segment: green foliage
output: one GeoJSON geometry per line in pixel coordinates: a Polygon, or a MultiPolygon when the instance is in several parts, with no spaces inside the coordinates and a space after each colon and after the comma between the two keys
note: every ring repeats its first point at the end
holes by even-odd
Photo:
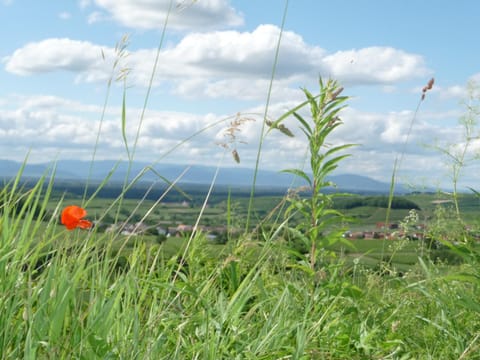
{"type": "Polygon", "coordinates": [[[453,189],[452,193],[450,194],[455,206],[457,218],[461,218],[459,203],[460,196],[458,186],[462,173],[471,163],[480,159],[480,153],[474,150],[476,141],[480,138],[480,131],[478,127],[478,120],[480,116],[480,97],[478,94],[478,84],[471,80],[467,86],[467,98],[464,104],[465,112],[458,122],[462,130],[463,139],[459,142],[440,144],[436,144],[432,147],[443,154],[446,162],[450,169],[450,177],[452,181],[453,189]]]}
{"type": "MultiPolygon", "coordinates": [[[[283,171],[296,175],[307,183],[309,198],[301,198],[297,196],[291,196],[289,200],[291,204],[286,213],[287,216],[299,212],[303,217],[303,221],[296,227],[306,235],[310,245],[310,265],[314,268],[317,255],[317,250],[322,244],[332,240],[333,234],[328,240],[323,233],[329,229],[330,225],[343,222],[343,215],[332,208],[333,199],[337,194],[328,194],[323,191],[326,187],[330,187],[334,184],[327,180],[327,176],[338,167],[340,161],[350,155],[341,152],[353,145],[351,144],[332,146],[328,145],[326,141],[331,132],[342,123],[338,113],[345,107],[344,103],[349,97],[339,95],[344,90],[335,81],[329,80],[325,83],[319,79],[320,93],[316,98],[307,89],[303,90],[310,109],[311,120],[307,120],[296,111],[292,113],[300,125],[302,131],[307,139],[308,147],[309,166],[308,170],[298,169],[288,169],[283,171]]],[[[278,121],[275,126],[279,126],[278,121]]]]}
{"type": "MultiPolygon", "coordinates": [[[[388,196],[370,196],[364,197],[351,196],[347,197],[339,197],[335,198],[334,203],[334,208],[339,209],[352,209],[358,207],[369,206],[373,207],[386,208],[389,206],[389,200],[388,196]]],[[[391,202],[391,209],[406,209],[408,210],[413,209],[420,210],[420,207],[415,202],[404,197],[394,197],[391,202]]]]}

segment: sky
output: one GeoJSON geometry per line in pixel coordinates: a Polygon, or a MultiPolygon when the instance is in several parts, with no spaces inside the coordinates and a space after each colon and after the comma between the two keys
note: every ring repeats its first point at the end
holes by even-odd
{"type": "MultiPolygon", "coordinates": [[[[0,0],[0,158],[33,163],[41,163],[59,159],[126,159],[130,154],[135,160],[157,163],[197,164],[227,167],[255,167],[265,114],[272,121],[305,100],[302,88],[317,94],[319,79],[336,79],[350,98],[340,114],[343,123],[327,139],[330,146],[352,143],[359,145],[349,150],[352,156],[342,162],[336,172],[363,175],[389,182],[397,158],[397,179],[418,189],[428,186],[450,186],[453,168],[450,154],[464,154],[465,166],[460,174],[459,186],[479,188],[480,138],[477,128],[466,137],[461,121],[466,118],[479,119],[474,106],[479,104],[480,70],[478,40],[478,18],[480,2],[473,0],[450,1],[442,0],[342,0],[338,1],[278,0],[246,1],[224,0],[95,0],[65,1],[0,0]],[[227,134],[232,122],[240,119],[234,142],[227,134]],[[421,102],[422,89],[432,77],[434,85],[421,102]],[[230,155],[235,149],[241,159],[238,165],[230,155]],[[278,43],[278,58],[274,68],[278,43]]],[[[288,118],[284,123],[295,135],[292,139],[272,130],[263,139],[258,159],[260,168],[275,171],[305,165],[306,140],[294,118],[288,118]]],[[[300,111],[308,118],[308,108],[300,111]]]]}

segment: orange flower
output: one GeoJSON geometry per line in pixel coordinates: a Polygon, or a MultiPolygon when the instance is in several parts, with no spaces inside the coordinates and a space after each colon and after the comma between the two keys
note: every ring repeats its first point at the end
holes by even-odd
{"type": "Polygon", "coordinates": [[[72,205],[64,208],[62,212],[61,219],[61,223],[66,226],[67,230],[72,230],[78,227],[84,229],[88,229],[92,227],[92,223],[90,221],[81,219],[87,215],[86,210],[78,206],[72,205]]]}

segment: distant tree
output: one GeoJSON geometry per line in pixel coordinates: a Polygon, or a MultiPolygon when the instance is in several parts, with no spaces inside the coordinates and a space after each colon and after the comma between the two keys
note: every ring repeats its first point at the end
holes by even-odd
{"type": "Polygon", "coordinates": [[[159,234],[157,235],[156,236],[156,241],[158,244],[162,244],[163,243],[167,240],[167,236],[164,234],[159,234]]]}
{"type": "MultiPolygon", "coordinates": [[[[382,208],[387,208],[389,202],[387,196],[369,196],[367,197],[357,197],[336,199],[334,205],[335,208],[340,209],[352,209],[358,207],[366,206],[382,208]]],[[[394,197],[392,200],[392,209],[411,209],[420,210],[420,207],[414,202],[406,198],[400,197],[394,197]]]]}

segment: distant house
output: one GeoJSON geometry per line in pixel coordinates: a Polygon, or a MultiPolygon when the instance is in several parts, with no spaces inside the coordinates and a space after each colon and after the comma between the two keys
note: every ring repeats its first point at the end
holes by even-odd
{"type": "Polygon", "coordinates": [[[370,231],[366,231],[364,232],[363,232],[365,240],[366,239],[376,239],[385,238],[385,234],[382,232],[370,231]]]}
{"type": "Polygon", "coordinates": [[[177,236],[179,236],[184,233],[191,232],[193,231],[193,226],[190,225],[180,224],[175,229],[173,233],[177,236]]]}
{"type": "Polygon", "coordinates": [[[212,233],[208,233],[206,236],[207,239],[211,241],[215,241],[217,239],[218,235],[212,233]]]}
{"type": "Polygon", "coordinates": [[[169,231],[168,232],[168,228],[160,227],[162,226],[158,226],[157,225],[156,230],[159,235],[168,235],[169,231]]]}
{"type": "Polygon", "coordinates": [[[377,223],[376,224],[376,228],[379,229],[398,229],[399,225],[396,223],[385,224],[384,222],[379,222],[377,223]]]}
{"type": "Polygon", "coordinates": [[[148,227],[143,223],[139,222],[135,223],[131,223],[121,222],[122,223],[114,224],[111,225],[104,231],[109,232],[114,232],[120,230],[120,234],[125,235],[138,235],[143,234],[147,231],[148,227]]]}

